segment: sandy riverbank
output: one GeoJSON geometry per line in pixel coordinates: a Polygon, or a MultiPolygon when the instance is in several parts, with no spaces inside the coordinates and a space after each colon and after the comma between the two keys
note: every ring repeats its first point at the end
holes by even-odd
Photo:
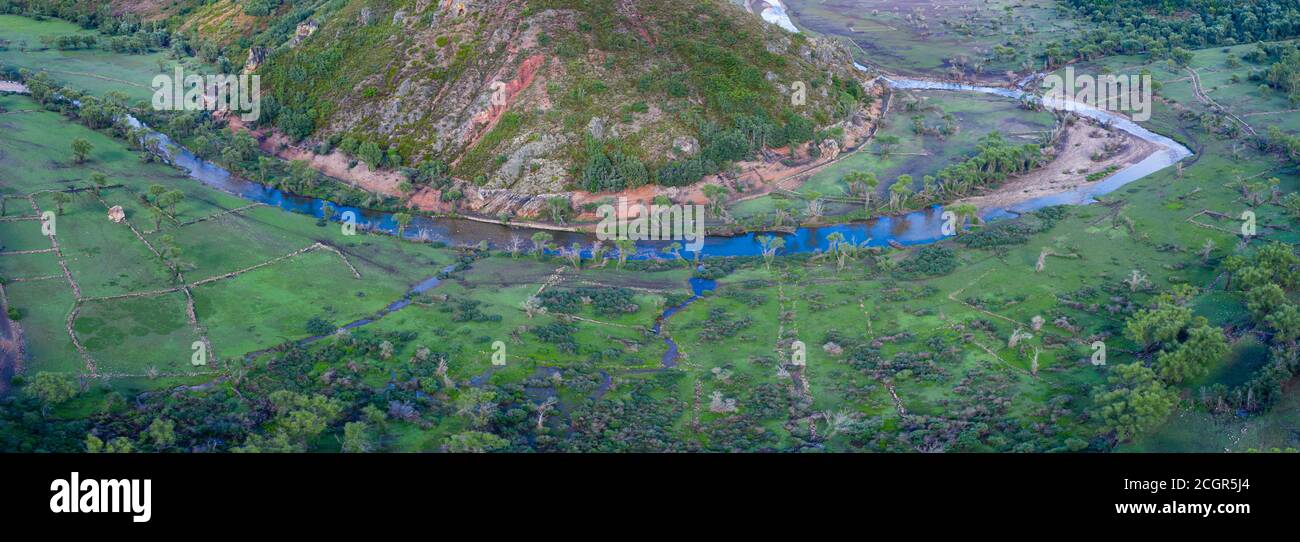
{"type": "Polygon", "coordinates": [[[1116,129],[1106,130],[1088,122],[1076,121],[1065,133],[1053,150],[1055,157],[1051,162],[1027,174],[1012,178],[991,192],[962,199],[955,203],[970,203],[983,210],[994,208],[1007,208],[1019,203],[1051,195],[1072,191],[1089,184],[1088,175],[1112,169],[1118,171],[1138,163],[1159,150],[1160,146],[1116,129]],[[1108,145],[1112,150],[1104,160],[1093,161],[1094,155],[1105,154],[1108,145]]]}

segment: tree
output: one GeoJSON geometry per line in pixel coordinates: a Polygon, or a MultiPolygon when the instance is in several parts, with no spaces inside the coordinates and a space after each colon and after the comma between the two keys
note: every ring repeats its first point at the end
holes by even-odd
{"type": "Polygon", "coordinates": [[[783,225],[786,218],[790,215],[792,204],[789,200],[782,199],[773,200],[773,205],[776,210],[775,219],[775,225],[779,226],[783,225]]]}
{"type": "Polygon", "coordinates": [[[1210,325],[1206,319],[1198,316],[1196,325],[1187,331],[1187,340],[1171,351],[1162,352],[1158,358],[1157,364],[1160,377],[1167,382],[1176,384],[1188,380],[1193,380],[1208,374],[1210,365],[1224,358],[1229,350],[1222,329],[1210,325]]]}
{"type": "Polygon", "coordinates": [[[853,243],[846,241],[845,236],[840,232],[833,232],[826,237],[829,243],[827,253],[831,255],[836,259],[837,273],[843,270],[846,265],[849,258],[853,256],[857,248],[853,243]]]}
{"type": "Polygon", "coordinates": [[[343,453],[365,453],[371,451],[373,447],[368,432],[368,425],[363,422],[349,422],[344,425],[344,430],[342,446],[343,453]]]}
{"type": "Polygon", "coordinates": [[[160,417],[154,419],[146,431],[146,435],[153,445],[155,450],[160,451],[171,448],[176,443],[175,426],[175,421],[160,417]]]}
{"type": "Polygon", "coordinates": [[[79,389],[72,376],[62,373],[41,372],[36,374],[26,386],[25,391],[36,397],[45,406],[58,405],[71,399],[78,394],[79,389]]]}
{"type": "Polygon", "coordinates": [[[883,159],[885,157],[892,153],[893,148],[897,146],[900,142],[900,138],[895,135],[881,135],[876,138],[877,143],[879,146],[879,153],[883,159]]]}
{"type": "Polygon", "coordinates": [[[810,218],[817,219],[823,216],[825,211],[825,202],[822,198],[822,193],[815,191],[811,191],[805,195],[806,201],[806,212],[810,218]]]}
{"type": "Polygon", "coordinates": [[[274,418],[270,424],[275,429],[268,439],[258,439],[251,437],[249,443],[253,447],[252,451],[272,449],[282,449],[286,443],[292,449],[300,450],[305,449],[306,443],[314,439],[327,429],[342,413],[344,406],[343,401],[318,394],[308,395],[286,390],[280,390],[271,393],[268,398],[274,418]]]}
{"type": "Polygon", "coordinates": [[[264,185],[268,184],[268,176],[273,171],[273,167],[276,163],[275,160],[267,156],[259,155],[257,158],[257,171],[259,183],[264,185]]]}
{"type": "Polygon", "coordinates": [[[703,193],[708,200],[707,210],[715,216],[721,217],[726,214],[725,201],[729,191],[725,187],[712,184],[707,184],[702,187],[703,193]]]}
{"type": "Polygon", "coordinates": [[[517,258],[519,254],[524,248],[524,242],[523,238],[517,235],[512,235],[510,242],[506,247],[512,258],[517,258]]]}
{"type": "Polygon", "coordinates": [[[179,272],[180,267],[182,264],[180,258],[183,253],[183,250],[171,235],[165,235],[159,238],[159,243],[161,246],[160,254],[164,260],[179,272]]]}
{"type": "Polygon", "coordinates": [[[322,214],[319,225],[323,225],[331,221],[336,211],[335,207],[329,202],[323,202],[321,210],[322,214]]]}
{"type": "Polygon", "coordinates": [[[533,251],[536,258],[540,259],[549,245],[553,237],[550,233],[544,232],[536,232],[531,238],[533,245],[533,251]]]}
{"type": "Polygon", "coordinates": [[[1156,344],[1176,341],[1180,333],[1191,319],[1192,314],[1191,309],[1171,304],[1162,304],[1154,309],[1148,309],[1140,311],[1128,320],[1126,324],[1125,333],[1129,338],[1143,346],[1144,351],[1150,351],[1156,344]]]}
{"type": "Polygon", "coordinates": [[[53,200],[56,206],[57,214],[62,216],[64,212],[64,206],[72,201],[71,196],[65,192],[56,192],[53,196],[53,200]]]}
{"type": "Polygon", "coordinates": [[[169,216],[176,217],[176,206],[185,200],[186,197],[183,191],[177,190],[170,190],[158,196],[158,205],[160,206],[167,207],[169,216]]]}
{"type": "Polygon", "coordinates": [[[496,392],[479,388],[470,387],[460,392],[455,401],[458,415],[465,417],[473,427],[485,427],[491,418],[497,411],[496,392]]]}
{"type": "Polygon", "coordinates": [[[92,183],[92,190],[97,197],[100,196],[100,190],[108,184],[108,177],[101,173],[93,173],[90,178],[92,183]]]}
{"type": "Polygon", "coordinates": [[[564,225],[566,217],[571,209],[571,205],[570,200],[566,197],[559,196],[546,199],[547,209],[552,221],[560,225],[564,225]]]}
{"type": "Polygon", "coordinates": [[[1273,283],[1269,283],[1251,288],[1246,292],[1246,304],[1248,309],[1257,321],[1264,321],[1267,317],[1287,304],[1286,292],[1279,286],[1273,283]]]}
{"type": "Polygon", "coordinates": [[[784,238],[769,235],[757,238],[761,248],[767,271],[771,271],[771,265],[777,252],[784,247],[786,241],[784,238]]]}
{"type": "Polygon", "coordinates": [[[1118,440],[1127,441],[1161,423],[1171,412],[1177,401],[1177,393],[1160,382],[1153,371],[1139,363],[1113,366],[1106,386],[1094,390],[1094,402],[1097,406],[1097,413],[1103,422],[1103,433],[1114,433],[1118,440]]]}
{"type": "Polygon", "coordinates": [[[582,244],[575,242],[567,249],[563,250],[564,256],[569,260],[575,271],[580,270],[581,268],[581,258],[582,244]]]}
{"type": "Polygon", "coordinates": [[[165,218],[166,214],[161,208],[155,207],[149,207],[150,214],[154,218],[155,222],[155,226],[154,230],[157,231],[161,229],[161,221],[165,218]]]}
{"type": "Polygon", "coordinates": [[[618,268],[622,269],[629,257],[635,253],[636,249],[635,241],[628,239],[619,239],[614,241],[618,252],[618,268]]]}
{"type": "Polygon", "coordinates": [[[879,180],[874,172],[859,172],[855,171],[847,175],[844,179],[850,195],[859,196],[863,197],[864,201],[864,209],[869,213],[871,209],[871,200],[875,192],[879,185],[879,180]]]}
{"type": "Polygon", "coordinates": [[[494,434],[477,431],[468,431],[451,436],[447,446],[450,453],[486,453],[503,449],[508,446],[508,441],[494,434]]]}
{"type": "Polygon", "coordinates": [[[661,252],[672,256],[681,262],[689,264],[682,256],[681,253],[683,246],[680,242],[674,242],[661,249],[661,252]]]}
{"type": "Polygon", "coordinates": [[[973,224],[978,224],[980,220],[978,213],[978,209],[975,205],[967,203],[954,205],[949,209],[957,216],[957,222],[955,234],[961,235],[968,220],[973,224]]]}
{"type": "Polygon", "coordinates": [[[1216,247],[1214,241],[1207,238],[1199,253],[1200,254],[1203,265],[1208,263],[1211,256],[1216,247]]]}
{"type": "Polygon", "coordinates": [[[1266,317],[1265,322],[1275,331],[1274,340],[1284,343],[1294,344],[1297,338],[1300,338],[1300,310],[1294,304],[1286,304],[1266,317]]]}
{"type": "Polygon", "coordinates": [[[890,203],[889,205],[892,210],[898,210],[905,206],[908,198],[912,191],[910,187],[913,181],[912,175],[901,175],[889,189],[890,195],[890,203]]]}
{"type": "Polygon", "coordinates": [[[168,192],[167,186],[160,184],[151,184],[147,190],[147,198],[152,200],[155,205],[161,205],[160,200],[162,195],[168,192]]]}
{"type": "Polygon", "coordinates": [[[85,442],[87,453],[102,453],[104,449],[105,443],[93,434],[87,434],[85,442]]]}
{"type": "Polygon", "coordinates": [[[394,213],[393,217],[397,225],[397,236],[400,238],[404,237],[404,232],[413,219],[411,214],[403,212],[394,213]]]}
{"type": "Polygon", "coordinates": [[[106,445],[103,451],[106,453],[114,453],[118,454],[125,453],[133,453],[135,449],[134,445],[130,439],[123,436],[119,436],[109,441],[106,445]]]}
{"type": "Polygon", "coordinates": [[[74,138],[71,144],[71,151],[72,151],[75,163],[80,164],[84,163],[94,148],[90,142],[83,138],[74,138]]]}

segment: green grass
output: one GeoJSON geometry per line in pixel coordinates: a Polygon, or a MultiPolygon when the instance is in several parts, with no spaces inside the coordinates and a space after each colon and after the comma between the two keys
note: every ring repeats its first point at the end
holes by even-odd
{"type": "MultiPolygon", "coordinates": [[[[9,217],[33,214],[24,196],[33,193],[41,210],[55,210],[53,191],[88,186],[91,172],[105,173],[112,183],[125,186],[101,191],[108,205],[122,205],[129,219],[157,249],[167,236],[181,249],[180,268],[190,284],[267,262],[323,241],[346,253],[363,278],[358,280],[335,253],[320,250],[231,278],[193,287],[200,326],[206,330],[220,359],[239,357],[251,351],[306,337],[305,322],[320,315],[339,325],[373,314],[404,295],[411,285],[436,274],[452,260],[446,252],[381,236],[344,236],[338,227],[318,227],[314,219],[263,206],[227,214],[248,202],[208,188],[163,165],[139,163],[136,154],[106,135],[72,123],[52,112],[38,111],[0,116],[0,126],[13,136],[0,141],[0,162],[7,171],[23,172],[0,186],[9,199],[9,217]],[[136,197],[155,183],[187,194],[172,219],[164,220],[158,232],[146,206],[136,197]],[[96,146],[85,164],[72,164],[66,143],[80,136],[96,146]]],[[[181,292],[162,296],[85,302],[75,326],[103,375],[141,375],[154,366],[164,374],[185,372],[195,336],[186,316],[181,292]]],[[[166,266],[125,224],[113,224],[106,218],[107,207],[88,191],[76,193],[55,220],[57,236],[71,274],[87,299],[172,289],[179,285],[166,266]]],[[[23,322],[35,366],[80,372],[85,364],[72,348],[64,323],[73,303],[70,286],[61,278],[13,285],[12,299],[26,316],[23,322]]],[[[62,275],[55,253],[0,256],[0,275],[10,279],[62,275]]],[[[8,250],[38,250],[50,247],[37,221],[0,222],[0,236],[8,250]]],[[[4,96],[2,104],[9,110],[39,109],[29,98],[4,96]]]]}
{"type": "Polygon", "coordinates": [[[183,294],[178,292],[157,296],[84,303],[73,327],[81,342],[97,359],[97,370],[103,374],[143,375],[152,368],[165,373],[182,373],[209,369],[193,366],[191,344],[200,339],[186,321],[186,302],[183,294]]]}
{"type": "Polygon", "coordinates": [[[31,374],[42,371],[65,372],[80,374],[85,370],[85,363],[75,349],[65,328],[66,319],[73,306],[74,298],[65,280],[47,280],[35,282],[12,283],[5,286],[11,306],[18,308],[23,316],[19,323],[23,328],[27,346],[27,359],[24,370],[31,374]]]}
{"type": "Polygon", "coordinates": [[[799,26],[815,33],[846,38],[858,44],[858,60],[900,74],[934,76],[948,73],[953,58],[961,56],[973,61],[985,59],[982,70],[978,74],[970,64],[965,71],[967,75],[996,80],[1007,70],[1024,71],[1025,61],[1031,61],[1028,52],[1037,50],[1038,46],[1058,38],[1062,33],[1078,30],[1075,23],[1057,13],[1052,2],[1040,0],[997,0],[975,4],[961,0],[791,0],[785,3],[799,26]],[[992,54],[995,46],[1009,46],[1015,51],[1011,56],[996,57],[992,54]],[[908,17],[919,12],[924,18],[923,23],[909,21],[908,17]]]}
{"type": "Polygon", "coordinates": [[[0,39],[10,42],[8,48],[0,51],[0,65],[46,72],[60,83],[101,96],[111,92],[121,92],[133,101],[149,101],[153,94],[152,79],[160,73],[171,73],[174,61],[161,52],[136,55],[119,54],[103,49],[69,50],[46,49],[40,38],[68,35],[99,34],[94,31],[87,31],[72,23],[56,19],[37,20],[13,15],[0,15],[0,39]]]}

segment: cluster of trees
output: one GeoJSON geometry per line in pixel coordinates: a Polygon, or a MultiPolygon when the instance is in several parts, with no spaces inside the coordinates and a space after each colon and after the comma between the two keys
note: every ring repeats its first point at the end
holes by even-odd
{"type": "Polygon", "coordinates": [[[761,112],[757,114],[738,116],[729,129],[715,122],[703,121],[699,123],[698,134],[700,153],[696,156],[679,160],[669,161],[658,167],[649,166],[621,141],[599,141],[589,138],[584,162],[578,184],[585,190],[592,192],[617,191],[636,188],[651,183],[666,186],[683,186],[693,184],[705,176],[719,173],[730,163],[754,158],[754,154],[763,148],[777,148],[807,143],[816,137],[814,124],[810,119],[793,113],[786,113],[778,123],[761,112]]]}
{"type": "Polygon", "coordinates": [[[982,138],[979,142],[976,154],[964,161],[944,168],[937,173],[939,182],[936,187],[940,197],[964,197],[974,189],[996,186],[1011,176],[1029,172],[1047,160],[1038,144],[1012,145],[1000,133],[995,131],[982,138]]]}
{"type": "Polygon", "coordinates": [[[1050,44],[1039,55],[1049,69],[1074,60],[1088,60],[1111,54],[1145,54],[1152,58],[1169,59],[1184,65],[1191,59],[1190,50],[1247,43],[1282,40],[1300,36],[1300,9],[1287,0],[1263,0],[1248,2],[1223,2],[1219,0],[1189,0],[1181,2],[1170,2],[1166,0],[1139,0],[1120,2],[1113,0],[1067,0],[1079,16],[1091,21],[1096,28],[1050,44]]]}
{"type": "Polygon", "coordinates": [[[243,5],[243,10],[246,15],[258,17],[263,17],[271,14],[282,4],[282,0],[248,0],[243,5]]]}
{"type": "MultiPolygon", "coordinates": [[[[1135,313],[1126,322],[1124,334],[1140,347],[1138,362],[1113,367],[1107,384],[1092,392],[1104,431],[1125,442],[1161,423],[1179,402],[1179,386],[1206,376],[1213,364],[1226,359],[1230,348],[1222,329],[1202,317],[1192,315],[1191,303],[1198,293],[1194,286],[1181,285],[1157,297],[1152,306],[1135,313]]],[[[1232,407],[1252,410],[1266,407],[1281,394],[1282,387],[1296,371],[1295,339],[1300,336],[1300,312],[1287,299],[1283,285],[1300,286],[1300,261],[1285,244],[1272,244],[1259,252],[1252,264],[1233,255],[1224,264],[1245,294],[1247,304],[1258,324],[1273,331],[1274,360],[1238,390],[1227,390],[1221,385],[1214,386],[1214,394],[1222,406],[1224,397],[1232,400],[1232,407]]],[[[1212,406],[1208,390],[1203,389],[1203,403],[1212,406]]]]}
{"type": "Polygon", "coordinates": [[[1293,43],[1258,43],[1255,49],[1243,55],[1244,60],[1267,67],[1250,72],[1250,80],[1259,82],[1288,96],[1293,103],[1300,102],[1300,47],[1293,43]]]}
{"type": "MultiPolygon", "coordinates": [[[[128,98],[120,92],[109,92],[103,98],[87,95],[68,87],[58,87],[45,72],[33,73],[26,69],[18,71],[18,79],[23,80],[30,90],[31,96],[47,110],[56,111],[75,121],[95,130],[108,130],[112,136],[126,140],[131,149],[141,151],[140,159],[145,162],[153,161],[160,152],[157,140],[147,137],[148,130],[131,125],[126,114],[128,110],[128,98]]],[[[94,145],[80,137],[69,143],[74,162],[81,163],[88,159],[94,145]]]]}
{"type": "Polygon", "coordinates": [[[167,30],[165,21],[144,21],[139,16],[129,13],[114,13],[111,5],[107,3],[93,3],[88,6],[84,3],[71,0],[0,0],[0,12],[37,17],[54,17],[75,23],[85,29],[97,31],[109,37],[101,40],[94,35],[80,35],[62,36],[43,39],[45,46],[64,50],[105,47],[115,52],[131,54],[142,54],[167,48],[171,45],[172,35],[167,30]]]}
{"type": "Polygon", "coordinates": [[[950,248],[942,246],[930,245],[917,250],[899,265],[899,276],[910,279],[947,275],[956,269],[957,263],[956,253],[950,248]]]}
{"type": "Polygon", "coordinates": [[[41,37],[46,47],[55,48],[62,50],[91,49],[97,47],[99,40],[95,35],[91,34],[77,35],[45,36],[41,37]]]}
{"type": "MultiPolygon", "coordinates": [[[[978,144],[976,154],[963,161],[946,167],[938,172],[936,176],[924,175],[919,191],[914,188],[915,180],[911,175],[901,175],[888,187],[887,209],[895,211],[908,207],[910,202],[932,202],[964,197],[975,189],[995,186],[1013,175],[1026,173],[1047,161],[1038,144],[1012,145],[999,133],[995,131],[982,138],[978,144]]],[[[866,210],[871,210],[881,182],[874,172],[854,171],[841,179],[845,193],[851,196],[864,198],[866,210]]],[[[880,141],[883,153],[897,141],[880,141]]]]}
{"type": "MultiPolygon", "coordinates": [[[[146,122],[182,142],[199,157],[217,162],[233,172],[273,188],[299,195],[327,199],[344,205],[375,209],[397,209],[396,199],[372,193],[337,182],[330,182],[328,178],[313,169],[304,161],[285,162],[259,152],[257,139],[247,132],[235,130],[205,111],[163,112],[146,110],[139,113],[146,122]]],[[[417,178],[431,178],[440,167],[436,165],[425,165],[415,173],[417,178]]],[[[127,137],[140,147],[144,140],[136,135],[127,137]]]]}
{"type": "Polygon", "coordinates": [[[605,288],[584,287],[571,289],[550,289],[538,296],[542,306],[552,313],[573,314],[577,313],[583,305],[590,303],[597,313],[606,316],[617,316],[638,310],[638,305],[633,302],[633,292],[626,288],[605,288]]]}
{"type": "Polygon", "coordinates": [[[1251,411],[1265,409],[1281,397],[1282,388],[1300,371],[1300,348],[1296,348],[1300,335],[1300,305],[1291,300],[1300,289],[1300,260],[1288,244],[1272,243],[1260,249],[1250,260],[1235,255],[1224,259],[1223,268],[1229,275],[1229,287],[1242,293],[1253,323],[1267,334],[1270,351],[1270,362],[1237,391],[1219,390],[1236,407],[1251,411]]]}

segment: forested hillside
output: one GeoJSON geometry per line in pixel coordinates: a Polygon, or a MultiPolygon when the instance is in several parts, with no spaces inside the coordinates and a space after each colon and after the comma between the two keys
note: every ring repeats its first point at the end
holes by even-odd
{"type": "Polygon", "coordinates": [[[623,190],[647,184],[682,185],[692,183],[734,161],[751,157],[759,148],[811,142],[823,130],[845,120],[869,101],[847,53],[837,45],[784,32],[725,0],[633,2],[624,0],[453,1],[449,0],[277,0],[157,3],[117,2],[93,7],[77,1],[46,2],[12,0],[11,10],[44,13],[142,40],[137,49],[168,49],[176,57],[192,55],[222,70],[248,69],[260,74],[267,93],[260,122],[323,155],[338,149],[373,169],[405,170],[415,191],[428,184],[444,188],[454,177],[481,186],[536,193],[582,188],[591,191],[623,190]],[[806,89],[806,104],[795,105],[790,95],[797,88],[806,89]]]}

